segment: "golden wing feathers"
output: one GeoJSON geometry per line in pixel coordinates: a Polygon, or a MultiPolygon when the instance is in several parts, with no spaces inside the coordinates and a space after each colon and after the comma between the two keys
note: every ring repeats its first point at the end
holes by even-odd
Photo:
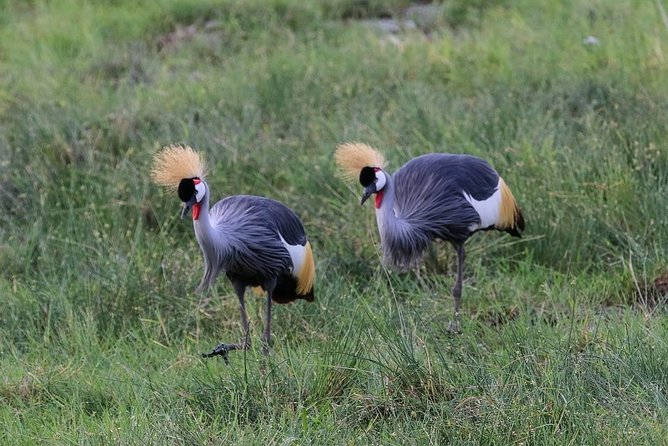
{"type": "Polygon", "coordinates": [[[357,181],[361,170],[366,166],[384,168],[385,164],[384,156],[378,151],[367,144],[355,142],[347,142],[339,145],[336,150],[334,156],[339,169],[340,174],[346,181],[357,181]]]}
{"type": "Polygon", "coordinates": [[[203,160],[198,153],[188,146],[176,145],[172,145],[163,148],[154,155],[153,165],[151,173],[151,177],[156,184],[175,190],[177,189],[181,180],[185,178],[203,177],[205,168],[203,160]]]}

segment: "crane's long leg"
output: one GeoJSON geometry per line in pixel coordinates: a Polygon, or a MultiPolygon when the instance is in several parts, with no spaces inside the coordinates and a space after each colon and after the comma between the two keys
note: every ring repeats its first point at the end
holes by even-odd
{"type": "Polygon", "coordinates": [[[245,286],[241,285],[235,285],[235,289],[237,293],[239,299],[240,307],[240,317],[242,325],[243,333],[243,338],[241,344],[242,349],[248,349],[250,346],[249,327],[249,323],[246,311],[244,297],[245,290],[245,286]]]}
{"type": "Polygon", "coordinates": [[[221,355],[226,363],[229,363],[228,354],[231,351],[244,349],[243,350],[250,348],[249,323],[245,307],[245,302],[244,298],[245,292],[245,284],[235,283],[234,287],[238,297],[240,305],[240,315],[243,331],[243,337],[241,342],[236,344],[231,344],[221,343],[210,352],[202,354],[203,357],[212,357],[217,355],[221,355]]]}
{"type": "Polygon", "coordinates": [[[266,311],[265,324],[263,335],[263,354],[268,354],[271,341],[271,331],[272,297],[272,293],[268,292],[267,297],[266,311]]]}
{"type": "Polygon", "coordinates": [[[460,333],[460,307],[462,290],[463,272],[465,256],[465,251],[463,243],[454,245],[457,252],[457,275],[455,283],[452,290],[452,294],[454,299],[454,322],[452,319],[448,326],[448,331],[455,333],[460,333]]]}
{"type": "Polygon", "coordinates": [[[265,321],[265,325],[262,339],[263,341],[263,354],[267,355],[269,353],[269,349],[271,342],[271,328],[272,308],[272,304],[273,292],[276,286],[276,280],[274,280],[264,286],[267,291],[267,299],[265,321]]]}

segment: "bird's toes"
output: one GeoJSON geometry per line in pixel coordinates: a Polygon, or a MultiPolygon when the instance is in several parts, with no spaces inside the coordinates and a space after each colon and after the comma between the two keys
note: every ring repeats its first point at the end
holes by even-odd
{"type": "Polygon", "coordinates": [[[271,339],[269,339],[263,338],[262,343],[262,353],[263,355],[267,355],[270,353],[271,347],[273,343],[272,343],[271,339]]]}
{"type": "Polygon", "coordinates": [[[461,332],[460,325],[458,321],[453,321],[451,320],[448,325],[447,330],[448,333],[453,335],[457,335],[461,334],[461,332]]]}
{"type": "Polygon", "coordinates": [[[208,357],[221,356],[225,363],[229,364],[228,352],[241,348],[239,344],[229,344],[221,343],[210,352],[206,353],[202,353],[202,357],[208,357]]]}

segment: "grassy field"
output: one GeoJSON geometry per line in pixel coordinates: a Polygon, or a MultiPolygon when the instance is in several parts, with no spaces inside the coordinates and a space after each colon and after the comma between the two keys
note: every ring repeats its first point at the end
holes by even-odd
{"type": "Polygon", "coordinates": [[[378,17],[405,17],[407,1],[341,0],[212,0],[92,1],[0,0],[0,444],[262,444],[294,445],[553,444],[668,444],[668,103],[668,30],[656,1],[448,0],[430,17],[416,18],[417,26],[390,34],[373,25],[378,17]],[[378,236],[371,207],[359,207],[360,190],[337,179],[332,154],[338,142],[362,140],[383,150],[395,169],[414,155],[434,151],[474,154],[489,159],[513,190],[527,218],[526,236],[520,241],[498,233],[477,234],[468,244],[461,336],[450,336],[445,329],[452,313],[453,251],[439,242],[419,272],[398,275],[379,266],[378,236]],[[255,194],[280,199],[298,212],[312,241],[318,269],[316,302],[274,307],[274,351],[266,358],[259,351],[264,300],[250,298],[253,350],[231,355],[231,365],[198,356],[220,341],[236,341],[240,335],[236,297],[224,279],[207,297],[194,294],[203,266],[190,221],[179,219],[180,200],[153,185],[148,175],[153,152],[170,143],[186,143],[206,154],[214,199],[235,194],[255,194]]]}

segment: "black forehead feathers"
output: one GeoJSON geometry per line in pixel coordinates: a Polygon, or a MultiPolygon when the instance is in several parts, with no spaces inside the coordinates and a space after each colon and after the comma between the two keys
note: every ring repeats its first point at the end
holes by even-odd
{"type": "Polygon", "coordinates": [[[362,169],[360,173],[359,180],[362,186],[366,187],[375,182],[376,176],[374,168],[367,166],[362,169]]]}
{"type": "Polygon", "coordinates": [[[180,181],[178,188],[178,195],[182,202],[186,202],[190,200],[196,192],[194,178],[185,178],[180,181]]]}

